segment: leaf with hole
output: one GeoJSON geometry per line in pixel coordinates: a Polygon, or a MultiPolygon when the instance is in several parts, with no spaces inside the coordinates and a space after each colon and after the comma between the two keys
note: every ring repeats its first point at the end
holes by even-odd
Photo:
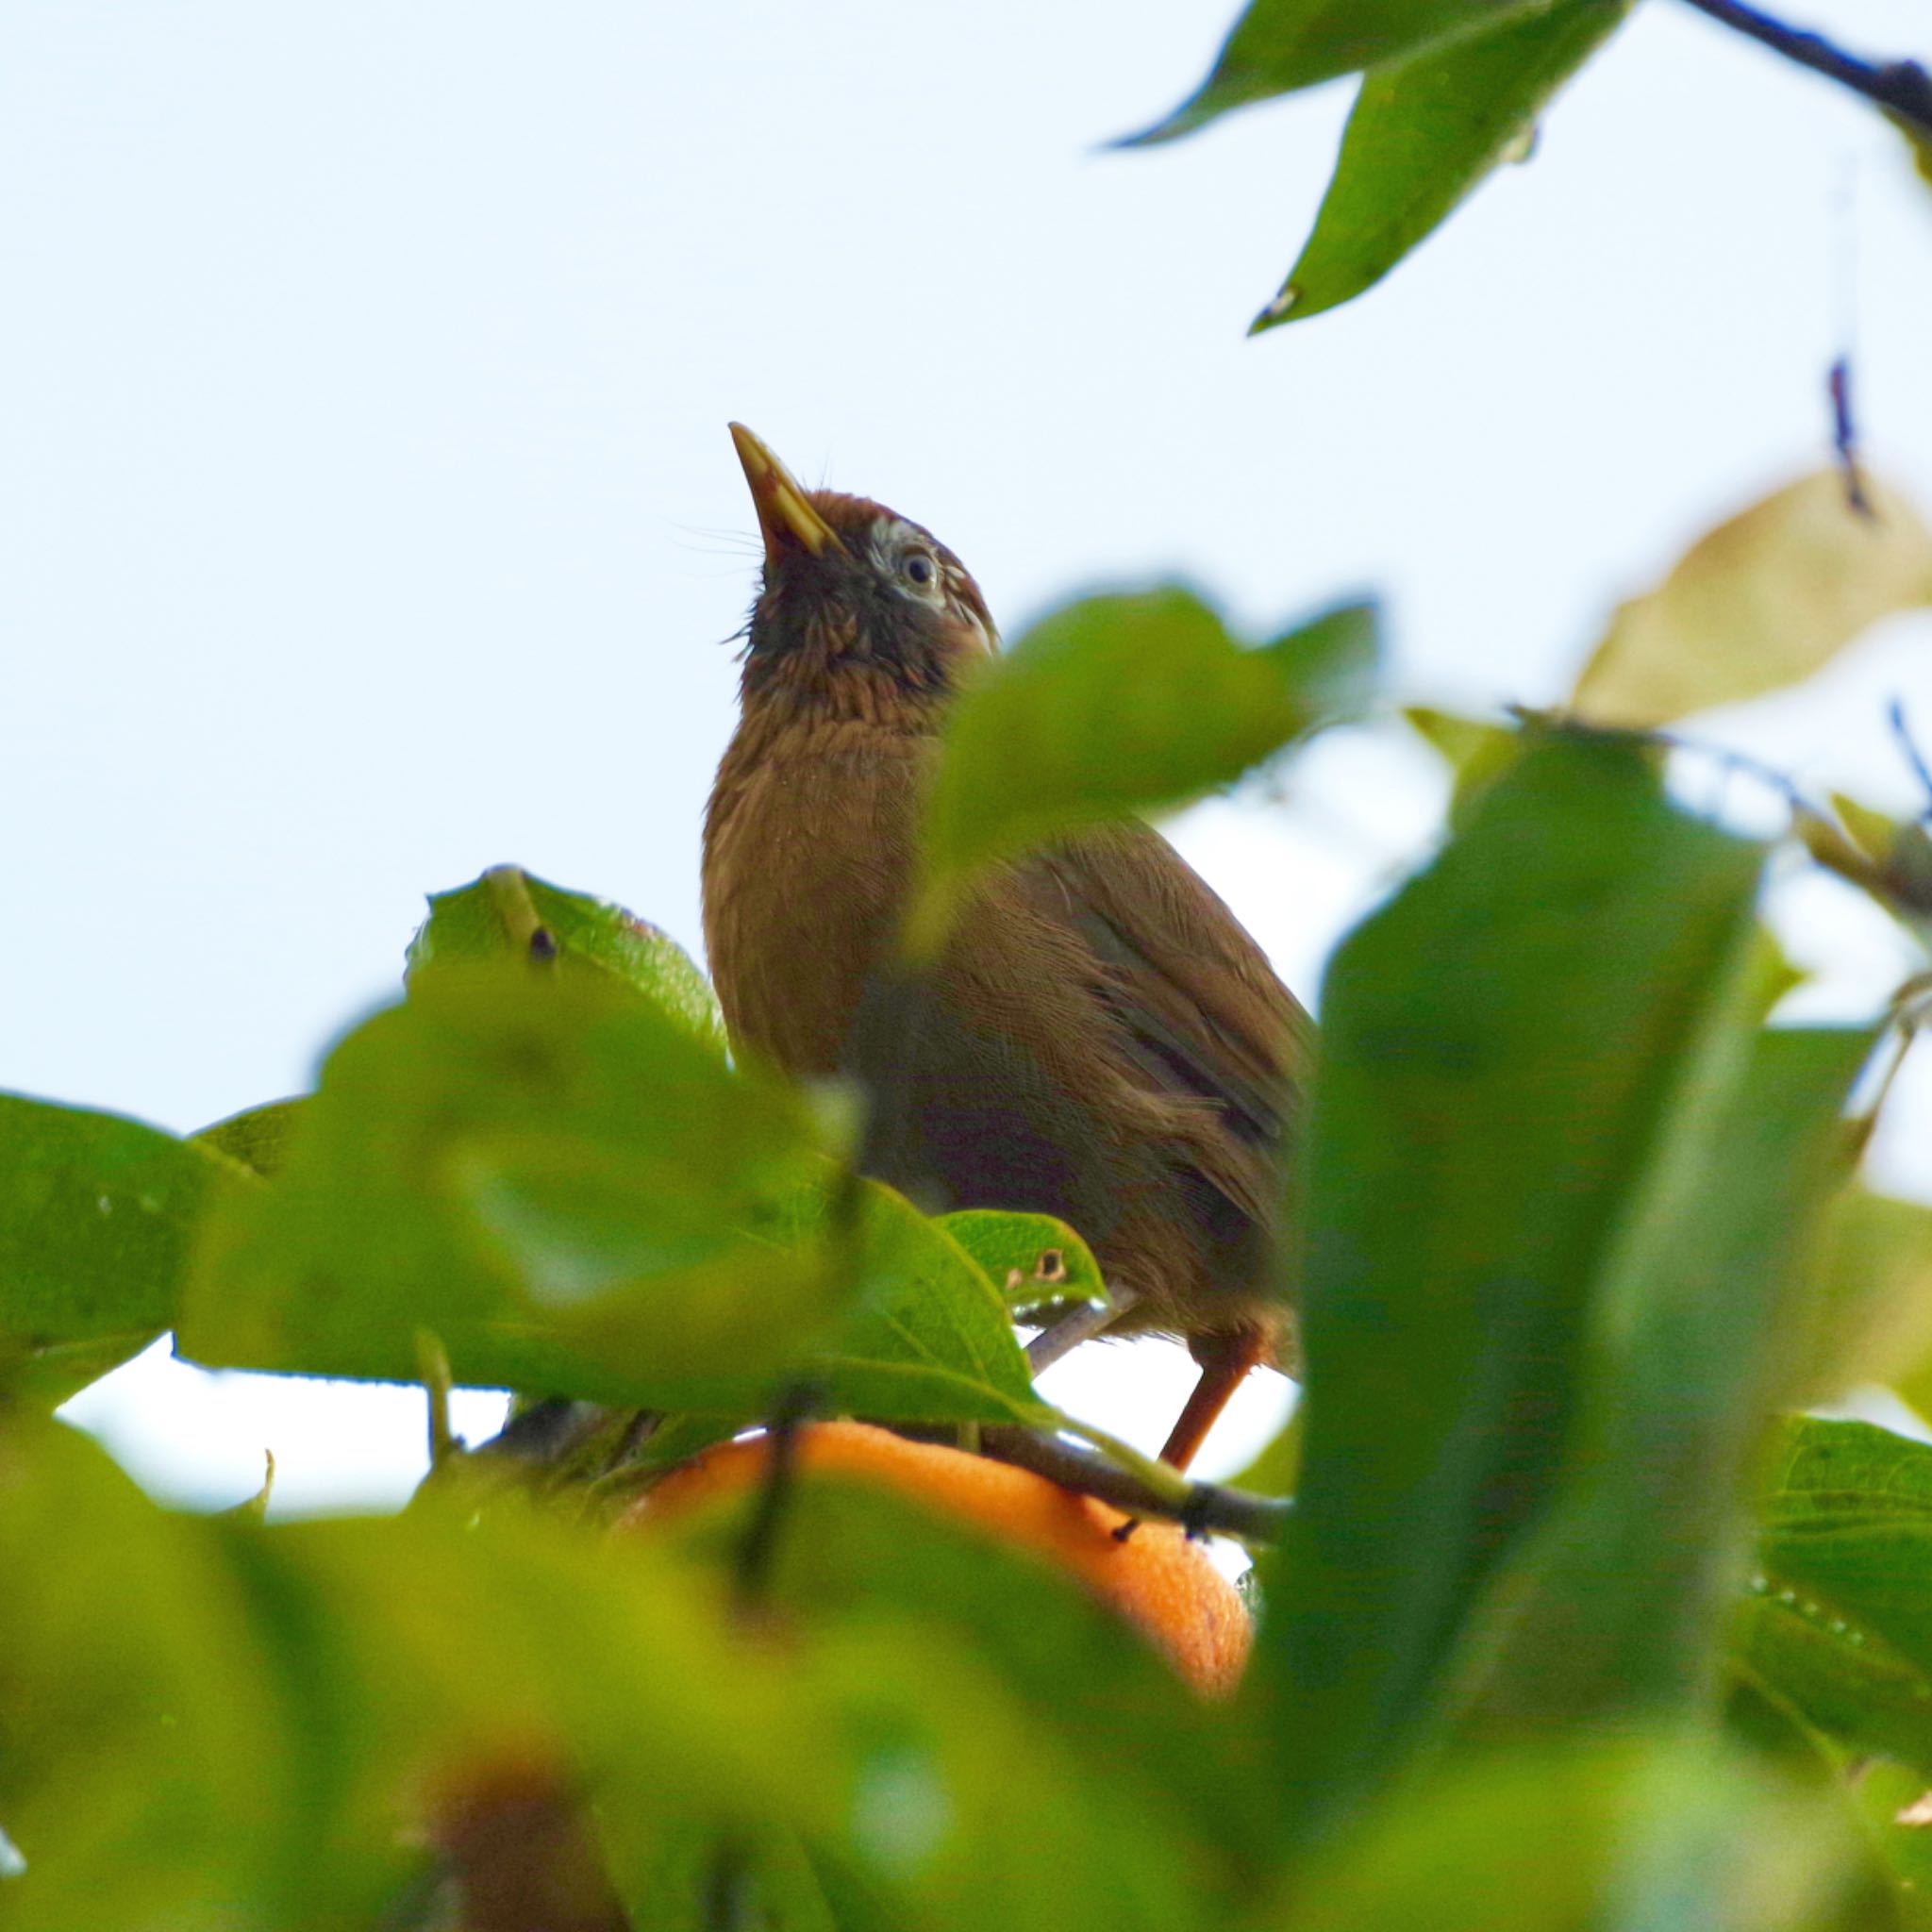
{"type": "Polygon", "coordinates": [[[614,903],[560,888],[513,866],[498,866],[466,887],[429,896],[430,915],[412,939],[408,955],[409,982],[454,961],[517,959],[565,974],[603,975],[641,994],[722,1052],[725,1041],[722,1017],[707,979],[674,939],[614,903]]]}

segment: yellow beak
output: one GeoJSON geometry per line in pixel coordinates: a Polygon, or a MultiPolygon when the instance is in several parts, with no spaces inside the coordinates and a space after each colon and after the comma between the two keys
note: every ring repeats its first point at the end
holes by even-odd
{"type": "Polygon", "coordinates": [[[754,500],[768,563],[777,562],[785,545],[801,546],[814,556],[842,547],[840,540],[810,502],[807,494],[778,458],[751,430],[734,422],[729,428],[754,500]]]}

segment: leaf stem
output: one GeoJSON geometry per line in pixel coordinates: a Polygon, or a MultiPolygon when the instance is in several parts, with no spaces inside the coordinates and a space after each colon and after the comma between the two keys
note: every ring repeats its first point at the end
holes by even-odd
{"type": "Polygon", "coordinates": [[[1932,140],[1932,76],[1919,61],[1907,59],[1874,62],[1858,58],[1817,33],[1777,20],[1740,0],[1686,0],[1694,9],[1774,51],[1786,58],[1839,83],[1880,108],[1922,140],[1932,140]]]}
{"type": "Polygon", "coordinates": [[[429,1461],[432,1474],[441,1469],[462,1445],[456,1440],[450,1424],[449,1404],[453,1376],[446,1351],[439,1337],[426,1328],[417,1328],[415,1341],[419,1372],[427,1396],[429,1461]]]}

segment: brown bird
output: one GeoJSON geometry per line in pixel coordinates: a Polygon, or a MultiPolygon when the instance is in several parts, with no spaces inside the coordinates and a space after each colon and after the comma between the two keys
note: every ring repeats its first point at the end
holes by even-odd
{"type": "Polygon", "coordinates": [[[718,770],[704,829],[704,925],[712,972],[732,1039],[798,1077],[849,1076],[870,1102],[860,1166],[935,1211],[979,1207],[1046,1212],[1071,1223],[1091,1245],[1113,1292],[1114,1314],[1051,1331],[1063,1343],[1099,1328],[1184,1337],[1204,1372],[1161,1454],[1184,1469],[1249,1368],[1290,1348],[1276,1253],[1288,1154],[1312,1048],[1312,1023],[1232,913],[1155,829],[1134,822],[1084,832],[990,874],[970,899],[935,963],[915,973],[897,948],[925,788],[949,700],[974,661],[996,650],[996,632],[980,590],[956,556],[923,528],[869,499],[802,489],[755,435],[732,425],[766,548],[762,586],[748,625],[739,726],[718,770]]]}

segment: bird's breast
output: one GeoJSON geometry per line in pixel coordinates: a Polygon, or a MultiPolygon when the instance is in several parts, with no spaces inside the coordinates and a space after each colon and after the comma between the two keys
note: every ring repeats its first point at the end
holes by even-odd
{"type": "Polygon", "coordinates": [[[800,1078],[834,1074],[868,974],[894,937],[908,883],[927,746],[921,740],[848,721],[820,721],[774,731],[743,724],[722,762],[707,820],[703,872],[704,924],[712,974],[732,1037],[800,1078]]]}

